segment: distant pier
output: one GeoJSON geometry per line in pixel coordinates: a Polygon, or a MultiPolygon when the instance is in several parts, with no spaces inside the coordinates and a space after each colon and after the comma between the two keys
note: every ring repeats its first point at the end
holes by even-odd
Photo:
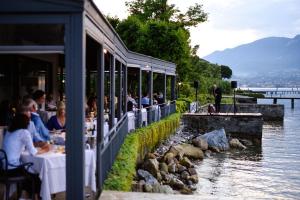
{"type": "Polygon", "coordinates": [[[281,88],[268,89],[256,90],[252,92],[264,94],[265,97],[260,99],[273,99],[273,104],[277,104],[277,100],[280,99],[291,100],[291,108],[294,109],[295,105],[295,100],[300,99],[300,88],[296,87],[298,88],[285,88],[279,89],[281,88]]]}

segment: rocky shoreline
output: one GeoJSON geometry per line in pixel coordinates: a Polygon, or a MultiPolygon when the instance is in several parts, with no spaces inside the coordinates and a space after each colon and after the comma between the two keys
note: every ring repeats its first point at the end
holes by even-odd
{"type": "Polygon", "coordinates": [[[137,167],[137,172],[136,179],[132,184],[132,190],[136,192],[147,192],[173,194],[192,194],[196,189],[196,185],[198,182],[198,175],[195,167],[195,163],[208,157],[213,156],[214,154],[229,150],[229,148],[246,149],[248,145],[252,145],[251,141],[245,140],[241,140],[241,143],[238,139],[234,138],[227,139],[225,132],[223,129],[204,134],[199,133],[195,130],[191,130],[185,127],[181,126],[177,133],[172,136],[161,144],[153,153],[148,153],[145,157],[144,162],[137,167]]]}

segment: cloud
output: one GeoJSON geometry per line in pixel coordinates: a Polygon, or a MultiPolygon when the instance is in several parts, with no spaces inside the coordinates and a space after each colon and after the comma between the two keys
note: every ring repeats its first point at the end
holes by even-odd
{"type": "MultiPolygon", "coordinates": [[[[230,48],[265,37],[274,36],[292,37],[300,33],[300,4],[299,0],[169,0],[169,3],[175,4],[180,10],[185,11],[188,7],[197,3],[203,4],[205,11],[209,13],[209,20],[195,28],[191,28],[191,45],[200,44],[199,55],[202,57],[216,50],[222,50],[226,48],[230,48]]],[[[125,6],[125,0],[94,0],[98,7],[105,15],[109,14],[114,16],[116,15],[120,18],[125,18],[128,14],[127,8],[125,6]]]]}
{"type": "Polygon", "coordinates": [[[217,50],[223,50],[226,48],[232,48],[237,46],[241,44],[249,43],[256,40],[260,38],[261,33],[255,30],[251,29],[234,30],[228,29],[215,29],[210,23],[206,23],[198,26],[199,27],[191,29],[191,37],[192,45],[200,44],[200,47],[198,53],[199,57],[203,57],[217,50]]]}

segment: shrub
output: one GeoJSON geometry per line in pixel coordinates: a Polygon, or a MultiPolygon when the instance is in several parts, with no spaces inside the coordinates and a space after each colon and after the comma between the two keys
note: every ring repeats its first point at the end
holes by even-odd
{"type": "Polygon", "coordinates": [[[131,191],[131,185],[136,173],[136,167],[137,163],[143,160],[145,155],[153,150],[163,141],[172,134],[176,131],[180,124],[180,114],[176,113],[158,122],[156,122],[146,127],[138,129],[134,132],[127,136],[121,148],[110,172],[107,179],[105,180],[104,187],[105,190],[131,191]]]}

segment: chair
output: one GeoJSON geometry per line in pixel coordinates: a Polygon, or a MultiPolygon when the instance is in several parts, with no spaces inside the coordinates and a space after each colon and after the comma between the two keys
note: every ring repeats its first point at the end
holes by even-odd
{"type": "Polygon", "coordinates": [[[11,184],[17,184],[17,198],[19,198],[21,194],[19,193],[21,192],[20,187],[21,184],[28,180],[30,180],[32,184],[32,199],[34,199],[35,191],[35,187],[34,189],[35,184],[34,181],[27,172],[28,168],[34,164],[30,163],[25,163],[21,165],[17,166],[12,165],[8,163],[6,152],[4,150],[0,149],[0,183],[4,184],[6,193],[5,192],[6,200],[9,200],[10,188],[11,184]],[[8,169],[8,166],[13,166],[15,171],[15,169],[20,169],[21,173],[19,174],[9,173],[13,171],[8,169]]]}

